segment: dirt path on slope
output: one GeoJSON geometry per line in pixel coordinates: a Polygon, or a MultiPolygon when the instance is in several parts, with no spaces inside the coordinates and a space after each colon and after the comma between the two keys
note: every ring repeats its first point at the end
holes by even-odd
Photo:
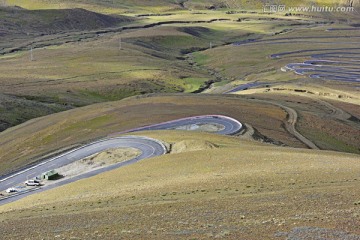
{"type": "Polygon", "coordinates": [[[288,114],[288,116],[287,123],[285,123],[285,127],[288,132],[293,135],[302,142],[310,148],[319,150],[319,146],[318,148],[312,141],[308,139],[296,130],[296,125],[298,118],[298,116],[297,111],[289,107],[276,103],[271,103],[280,107],[285,110],[288,114]]]}
{"type": "Polygon", "coordinates": [[[257,99],[253,101],[256,101],[275,105],[281,108],[285,111],[287,112],[287,120],[285,123],[285,129],[292,135],[300,141],[311,149],[315,149],[320,150],[320,148],[314,144],[311,140],[308,139],[296,130],[296,124],[298,120],[298,114],[295,109],[286,106],[276,102],[261,100],[257,100],[257,99]]]}

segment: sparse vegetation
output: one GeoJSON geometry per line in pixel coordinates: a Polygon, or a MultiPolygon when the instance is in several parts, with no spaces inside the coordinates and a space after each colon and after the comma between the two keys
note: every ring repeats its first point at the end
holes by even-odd
{"type": "MultiPolygon", "coordinates": [[[[336,239],[359,238],[359,213],[360,127],[359,92],[356,84],[315,79],[285,71],[282,67],[291,62],[302,62],[308,59],[308,52],[271,59],[270,54],[300,50],[343,48],[354,48],[358,39],[359,15],[337,13],[263,13],[264,1],[192,0],[114,0],[110,1],[88,0],[6,0],[7,6],[0,6],[0,132],[0,175],[4,175],[83,144],[102,138],[118,136],[125,130],[190,116],[215,114],[231,116],[244,124],[244,130],[236,136],[229,137],[200,132],[170,131],[137,132],[130,135],[146,136],[163,141],[171,152],[167,155],[145,160],[22,199],[0,207],[0,239],[200,239],[218,238],[223,239],[314,239],[327,237],[336,239]],[[264,83],[233,95],[222,94],[236,86],[253,82],[264,83]],[[346,28],[339,31],[327,31],[328,28],[346,28]],[[320,150],[304,149],[309,146],[320,150]],[[242,42],[238,47],[233,42],[242,42]]],[[[63,168],[68,175],[79,168],[86,171],[93,167],[130,159],[141,154],[133,149],[112,149],[63,168]]],[[[311,0],[301,1],[284,0],[276,3],[288,6],[358,4],[352,1],[311,0]]],[[[201,126],[209,130],[222,126],[201,126]]]]}
{"type": "Polygon", "coordinates": [[[90,236],[138,238],[151,237],[176,239],[180,235],[189,238],[207,238],[209,234],[217,235],[226,232],[230,238],[246,237],[247,239],[272,238],[277,232],[290,231],[294,228],[309,225],[330,229],[335,223],[337,229],[347,228],[348,232],[357,233],[356,216],[349,218],[349,214],[357,213],[357,205],[352,204],[360,183],[356,179],[360,167],[358,155],[267,146],[245,141],[240,141],[236,138],[219,136],[209,134],[167,131],[140,133],[169,142],[180,142],[184,139],[200,140],[205,139],[223,148],[207,149],[202,151],[178,153],[141,161],[134,165],[122,168],[24,199],[10,205],[0,207],[1,233],[11,238],[15,233],[9,230],[11,225],[18,226],[16,236],[26,236],[33,239],[45,234],[52,237],[59,235],[65,238],[90,236]],[[29,228],[27,224],[23,224],[29,214],[36,224],[29,228]],[[52,225],[44,224],[51,219],[52,225]],[[92,225],[91,231],[87,228],[88,224],[92,225]],[[69,225],[69,217],[74,220],[69,225]],[[289,185],[289,181],[296,184],[289,185]],[[91,221],[96,216],[96,221],[91,221]]]}
{"type": "Polygon", "coordinates": [[[191,95],[170,95],[160,96],[156,96],[139,98],[135,97],[116,102],[98,104],[53,115],[6,130],[0,134],[0,139],[2,146],[0,150],[1,164],[0,172],[4,173],[26,164],[37,160],[43,154],[74,144],[100,138],[112,133],[127,130],[133,128],[189,116],[194,116],[204,114],[222,114],[235,117],[241,121],[248,122],[270,138],[284,142],[291,146],[298,147],[304,146],[282,128],[282,123],[286,117],[286,113],[276,106],[259,104],[250,100],[232,96],[227,97],[223,96],[191,95]],[[268,123],[262,122],[262,118],[268,118],[268,123]],[[272,129],[267,125],[271,122],[272,129]],[[151,112],[146,111],[151,107],[151,112]],[[144,118],[144,112],[146,112],[146,118],[144,118]],[[21,147],[16,146],[21,143],[21,147]]]}
{"type": "MultiPolygon", "coordinates": [[[[31,11],[18,9],[2,11],[18,21],[25,18],[28,23],[20,32],[16,27],[13,31],[3,33],[9,41],[3,42],[2,52],[16,52],[0,57],[0,65],[2,89],[1,93],[11,96],[16,99],[26,98],[32,105],[47,104],[59,104],[67,109],[101,102],[118,100],[131,96],[148,93],[179,92],[198,92],[207,88],[214,82],[219,86],[228,79],[221,79],[212,72],[189,64],[187,54],[196,51],[225,44],[274,32],[272,27],[276,26],[283,30],[288,19],[281,17],[275,21],[267,22],[256,20],[259,16],[254,14],[238,13],[229,15],[222,11],[201,11],[205,14],[196,14],[186,11],[175,12],[166,16],[151,15],[147,17],[111,17],[78,9],[72,10],[47,10],[31,11]],[[235,22],[239,17],[249,18],[249,22],[243,23],[235,22]],[[34,47],[33,54],[35,61],[30,61],[29,48],[34,47]],[[79,19],[90,18],[80,25],[76,24],[79,19]],[[122,43],[122,50],[118,50],[120,38],[122,43]],[[119,25],[125,25],[130,30],[125,30],[119,25]],[[58,23],[54,29],[52,21],[58,23]],[[32,21],[39,24],[33,27],[32,21]],[[18,39],[18,34],[25,35],[18,39]],[[130,29],[136,25],[136,29],[130,29]]],[[[7,118],[7,114],[3,115],[3,128],[15,125],[36,116],[41,116],[48,110],[44,109],[29,116],[20,112],[12,112],[17,121],[7,118]]],[[[305,26],[313,20],[304,20],[305,26]]],[[[199,60],[200,54],[195,54],[195,60],[199,60]]],[[[53,112],[60,111],[64,108],[55,108],[53,112]]]]}

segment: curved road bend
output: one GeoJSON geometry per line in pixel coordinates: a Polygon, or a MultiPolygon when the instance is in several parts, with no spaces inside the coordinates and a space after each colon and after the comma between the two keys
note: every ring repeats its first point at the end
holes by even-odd
{"type": "MultiPolygon", "coordinates": [[[[321,149],[317,146],[310,140],[297,131],[296,126],[296,124],[298,120],[298,113],[293,109],[284,105],[280,104],[276,102],[261,100],[257,99],[253,99],[253,101],[257,101],[258,102],[271,104],[279,107],[283,109],[288,115],[287,121],[285,123],[285,129],[292,135],[299,140],[304,144],[311,149],[315,149],[317,150],[321,149]]],[[[234,93],[237,91],[229,91],[229,93],[234,93]]]]}
{"type": "Polygon", "coordinates": [[[319,150],[321,149],[317,146],[310,140],[297,131],[296,126],[296,125],[298,118],[298,114],[295,110],[291,108],[278,103],[272,102],[268,102],[274,105],[276,105],[283,109],[288,113],[288,117],[287,122],[285,125],[286,130],[291,134],[294,136],[304,144],[310,148],[310,149],[314,149],[319,150]]]}
{"type": "MultiPolygon", "coordinates": [[[[4,177],[0,178],[0,191],[3,191],[10,187],[22,184],[26,180],[40,175],[44,172],[61,167],[89,156],[106,150],[112,148],[135,148],[141,151],[141,155],[133,159],[96,170],[59,182],[49,186],[45,186],[38,188],[35,192],[40,192],[73,182],[82,179],[97,175],[97,174],[135,163],[143,159],[149,158],[162,155],[167,152],[166,147],[159,141],[151,138],[132,136],[125,136],[100,140],[70,151],[45,161],[27,169],[16,173],[8,177],[4,177]]],[[[148,130],[161,130],[172,129],[183,126],[194,124],[219,124],[225,126],[216,134],[230,135],[238,133],[242,129],[242,124],[233,118],[219,115],[207,115],[205,116],[199,116],[181,119],[130,130],[125,132],[132,132],[148,130]]],[[[0,205],[12,202],[34,193],[33,191],[13,195],[12,197],[0,200],[0,205]]]]}
{"type": "Polygon", "coordinates": [[[41,192],[61,186],[82,179],[91,177],[101,173],[132,164],[144,159],[162,155],[166,153],[166,149],[164,145],[153,139],[141,137],[129,136],[127,137],[115,138],[93,143],[85,146],[74,151],[60,156],[46,164],[44,164],[35,168],[10,178],[0,183],[0,190],[3,190],[8,187],[21,184],[26,180],[27,176],[32,177],[38,176],[42,173],[50,170],[84,158],[91,155],[105,150],[111,148],[135,148],[141,150],[141,155],[133,159],[112,165],[106,167],[82,174],[78,176],[61,181],[48,186],[43,186],[33,191],[16,194],[9,198],[0,201],[0,206],[20,199],[35,193],[41,192]]]}
{"type": "MultiPolygon", "coordinates": [[[[334,80],[337,81],[359,83],[360,81],[360,47],[358,47],[314,49],[297,50],[279,53],[270,55],[270,58],[275,59],[302,54],[311,58],[310,60],[305,61],[302,63],[290,63],[285,66],[285,69],[292,71],[300,75],[307,75],[311,78],[316,79],[334,80]]],[[[278,106],[285,110],[288,114],[288,118],[285,126],[286,130],[310,148],[315,149],[319,149],[315,144],[297,131],[295,126],[298,118],[297,112],[292,108],[273,102],[267,102],[278,106]]],[[[250,41],[235,43],[234,46],[238,46],[257,43],[268,44],[272,41],[279,44],[279,40],[296,40],[291,38],[283,38],[279,39],[259,40],[255,39],[250,41]]],[[[319,102],[333,110],[335,117],[339,118],[347,118],[351,117],[343,111],[335,108],[325,101],[318,100],[319,102]]],[[[242,90],[240,86],[225,93],[232,93],[242,90]]],[[[339,38],[338,36],[326,36],[318,38],[324,39],[339,38]]],[[[304,37],[297,40],[315,39],[319,37],[304,37]]],[[[350,38],[358,39],[360,36],[354,36],[350,38]]],[[[359,44],[356,41],[354,45],[359,44]]],[[[337,43],[336,41],[329,43],[337,43]]]]}
{"type": "Polygon", "coordinates": [[[145,158],[148,158],[161,155],[166,153],[166,148],[159,142],[150,138],[127,136],[129,137],[123,137],[107,139],[95,142],[73,150],[43,162],[37,165],[0,180],[0,191],[3,191],[12,186],[22,183],[28,179],[36,177],[49,170],[58,168],[100,152],[113,148],[135,148],[141,150],[141,155],[127,162],[133,163],[145,158]]]}
{"type": "Polygon", "coordinates": [[[346,82],[360,83],[360,48],[334,49],[324,49],[308,50],[304,50],[275,54],[271,55],[271,58],[278,58],[289,55],[307,52],[314,52],[317,54],[312,54],[307,57],[312,59],[299,63],[290,63],[285,66],[285,69],[292,71],[300,75],[308,75],[310,78],[346,82]]]}
{"type": "Polygon", "coordinates": [[[178,128],[182,126],[194,125],[207,124],[216,124],[221,125],[225,128],[213,133],[224,135],[233,135],[239,133],[242,128],[242,124],[235,119],[226,116],[218,115],[204,115],[202,116],[198,116],[183,118],[158,124],[151,125],[133,129],[128,130],[112,134],[110,136],[121,134],[141,131],[166,130],[170,130],[178,128]]]}
{"type": "Polygon", "coordinates": [[[292,135],[299,140],[309,148],[312,149],[320,150],[321,149],[317,146],[310,140],[297,131],[296,126],[296,124],[298,120],[298,113],[293,109],[279,103],[266,100],[267,101],[263,100],[255,99],[257,100],[252,100],[254,101],[271,104],[279,107],[283,109],[288,115],[287,120],[285,123],[285,129],[292,135]]]}

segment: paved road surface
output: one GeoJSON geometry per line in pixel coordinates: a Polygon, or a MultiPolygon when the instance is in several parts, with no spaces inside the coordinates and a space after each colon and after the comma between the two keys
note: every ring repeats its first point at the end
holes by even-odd
{"type": "Polygon", "coordinates": [[[300,75],[306,75],[314,79],[320,79],[338,81],[360,83],[360,44],[358,43],[353,45],[359,47],[352,48],[336,48],[322,49],[300,50],[275,54],[271,55],[271,58],[281,58],[289,56],[298,56],[305,53],[311,59],[300,63],[290,63],[285,66],[286,69],[300,75]]]}
{"type": "MultiPolygon", "coordinates": [[[[355,47],[341,48],[324,48],[320,47],[315,49],[298,50],[273,54],[270,57],[274,59],[297,55],[296,56],[310,57],[310,60],[302,63],[290,63],[284,67],[289,71],[293,71],[297,74],[309,76],[311,78],[347,82],[351,82],[360,83],[360,44],[359,40],[360,36],[352,36],[340,35],[338,36],[324,36],[290,37],[266,39],[251,39],[234,43],[233,46],[261,45],[265,45],[291,43],[291,44],[302,43],[328,45],[351,44],[355,47]]],[[[327,31],[334,31],[351,30],[356,31],[360,28],[348,28],[344,29],[338,28],[334,28],[327,31]]]]}
{"type": "Polygon", "coordinates": [[[218,115],[205,115],[203,116],[198,116],[179,119],[158,124],[151,125],[133,129],[117,133],[111,134],[114,135],[128,133],[140,131],[155,130],[166,130],[175,129],[182,126],[194,125],[205,124],[216,124],[224,126],[224,128],[215,133],[225,135],[233,135],[239,132],[242,128],[242,124],[238,121],[232,118],[224,116],[218,115]]]}
{"type": "MultiPolygon", "coordinates": [[[[112,148],[135,148],[141,150],[141,155],[131,160],[113,165],[74,177],[49,186],[44,186],[30,192],[23,192],[10,198],[0,200],[0,205],[15,201],[31,194],[49,189],[85,178],[93,176],[103,172],[111,170],[134,163],[140,160],[157,156],[167,153],[166,147],[160,142],[154,139],[144,137],[126,136],[106,139],[98,141],[70,151],[50,159],[44,161],[37,165],[5,177],[0,177],[0,191],[3,191],[10,187],[22,185],[24,181],[38,176],[47,171],[58,168],[89,156],[106,150],[112,148]]],[[[241,130],[242,124],[236,120],[225,116],[213,115],[206,115],[180,119],[159,124],[132,129],[124,132],[132,132],[148,130],[159,130],[172,129],[187,125],[200,124],[219,124],[225,126],[216,134],[230,135],[235,134],[241,130]]]]}

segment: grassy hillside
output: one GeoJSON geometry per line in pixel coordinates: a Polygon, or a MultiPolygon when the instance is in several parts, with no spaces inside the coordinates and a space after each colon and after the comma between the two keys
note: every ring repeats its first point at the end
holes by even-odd
{"type": "MultiPolygon", "coordinates": [[[[128,23],[129,18],[108,16],[79,9],[69,10],[37,10],[31,11],[15,8],[2,11],[5,15],[9,15],[13,25],[4,23],[4,37],[9,40],[1,42],[3,53],[10,53],[0,57],[1,103],[1,130],[35,117],[62,110],[102,102],[118,100],[131,96],[152,93],[194,92],[209,87],[214,81],[216,87],[226,84],[225,90],[232,86],[229,82],[237,80],[233,83],[240,84],[249,81],[267,81],[272,82],[298,80],[297,76],[289,73],[283,74],[280,69],[288,60],[267,58],[272,53],[300,48],[311,48],[310,41],[298,44],[290,40],[283,44],[256,45],[243,47],[235,47],[230,43],[251,38],[261,38],[268,35],[269,42],[287,31],[289,37],[296,37],[298,33],[307,36],[322,36],[327,34],[337,38],[340,33],[336,32],[326,33],[324,28],[308,28],[317,24],[331,22],[320,18],[310,18],[303,16],[287,16],[283,14],[267,15],[248,12],[200,11],[185,11],[173,12],[168,15],[148,15],[135,17],[136,21],[123,28],[103,29],[110,26],[128,23]],[[5,107],[6,99],[13,99],[15,103],[5,107]],[[37,106],[35,111],[26,111],[27,106],[37,106]],[[30,61],[30,47],[33,47],[33,61],[30,61]],[[25,105],[15,104],[26,101],[25,105]],[[305,28],[304,30],[294,31],[299,28],[305,28]],[[24,26],[18,29],[17,25],[24,26]]],[[[346,143],[339,143],[337,148],[333,148],[333,144],[326,144],[325,149],[342,150],[356,152],[353,147],[348,148],[348,144],[355,145],[343,138],[346,143]]],[[[343,48],[353,44],[344,42],[343,48]]],[[[349,32],[344,38],[356,33],[349,32]]],[[[221,93],[222,88],[213,88],[221,93]]]]}
{"type": "MultiPolygon", "coordinates": [[[[269,56],[273,54],[303,50],[314,50],[321,51],[322,49],[341,48],[351,48],[357,40],[357,31],[350,30],[346,31],[326,31],[330,26],[317,26],[308,28],[296,29],[292,28],[289,22],[291,30],[288,33],[271,36],[267,36],[257,43],[251,44],[245,44],[237,46],[230,45],[199,52],[194,54],[195,59],[199,65],[203,65],[212,69],[217,69],[219,73],[227,77],[239,80],[239,82],[244,81],[281,82],[301,79],[304,77],[291,73],[284,73],[280,69],[289,63],[301,62],[310,59],[311,53],[300,53],[273,59],[269,56]]],[[[324,81],[322,83],[325,87],[333,83],[324,81]]],[[[342,24],[338,27],[347,27],[342,24]]]]}
{"type": "Polygon", "coordinates": [[[145,12],[143,11],[152,12],[160,12],[187,9],[213,9],[224,8],[241,9],[262,10],[264,4],[284,4],[289,7],[298,6],[306,6],[313,5],[322,6],[347,5],[360,6],[359,1],[341,0],[304,0],[300,1],[292,0],[283,0],[279,1],[275,0],[271,1],[259,0],[252,1],[242,0],[161,0],[150,1],[142,0],[113,0],[109,1],[89,0],[34,0],[30,2],[26,0],[6,0],[7,4],[12,5],[17,5],[29,9],[68,8],[74,8],[78,7],[100,12],[113,13],[127,12],[128,13],[145,12]]]}
{"type": "MultiPolygon", "coordinates": [[[[142,126],[185,117],[206,114],[219,114],[233,117],[244,123],[250,124],[254,129],[253,138],[273,144],[302,148],[307,147],[286,130],[285,126],[289,115],[279,106],[270,103],[275,101],[270,96],[262,101],[256,100],[252,97],[213,95],[170,95],[158,96],[154,95],[149,97],[134,97],[115,102],[97,104],[60,113],[32,120],[0,133],[0,174],[4,174],[39,160],[47,154],[96,139],[105,137],[110,134],[142,126]]],[[[301,113],[307,114],[298,119],[300,125],[296,125],[303,134],[324,149],[331,149],[350,152],[358,152],[358,145],[360,141],[360,130],[345,122],[336,121],[325,107],[301,97],[292,96],[280,98],[276,96],[275,100],[282,101],[289,107],[296,107],[296,104],[303,105],[301,113]],[[327,135],[326,139],[320,139],[321,135],[327,135]],[[321,134],[313,134],[321,131],[321,134]]]]}
{"type": "Polygon", "coordinates": [[[2,31],[2,36],[9,34],[29,34],[33,35],[42,34],[52,34],[67,31],[76,31],[91,30],[110,27],[118,26],[122,24],[130,22],[132,18],[126,17],[115,17],[92,12],[82,9],[44,10],[31,10],[31,11],[15,7],[9,8],[0,7],[0,28],[2,31]]]}
{"type": "Polygon", "coordinates": [[[83,9],[37,10],[27,10],[17,7],[0,7],[0,35],[2,39],[0,43],[0,53],[2,54],[14,52],[26,49],[30,49],[31,46],[35,48],[38,41],[46,42],[53,38],[58,40],[57,44],[73,40],[80,40],[79,36],[83,34],[87,31],[94,31],[96,30],[122,26],[133,22],[133,18],[122,16],[110,16],[88,11],[83,9]]]}
{"type": "MultiPolygon", "coordinates": [[[[223,92],[238,85],[255,82],[267,83],[260,88],[241,91],[239,93],[259,99],[272,100],[296,110],[299,116],[298,130],[312,139],[321,148],[330,149],[344,151],[359,153],[360,138],[354,137],[360,134],[359,115],[356,109],[360,106],[359,92],[356,86],[356,82],[329,81],[325,79],[315,79],[289,72],[283,72],[282,68],[290,63],[299,63],[311,59],[311,54],[331,51],[331,49],[351,48],[357,40],[357,32],[352,30],[344,31],[326,31],[327,27],[306,28],[290,31],[286,35],[282,34],[264,38],[258,42],[245,44],[224,46],[199,52],[193,54],[194,61],[200,66],[216,70],[219,75],[236,80],[225,86],[219,85],[208,92],[223,92]],[[338,105],[342,103],[352,106],[345,111],[332,105],[334,102],[338,105]],[[327,115],[326,122],[321,123],[311,118],[322,115],[327,115]],[[271,58],[272,54],[288,52],[294,52],[296,53],[276,58],[271,58]],[[333,130],[325,134],[323,129],[332,128],[333,130]],[[296,51],[305,51],[297,53],[296,51]]],[[[344,24],[338,27],[346,27],[344,24]]]]}
{"type": "Polygon", "coordinates": [[[6,2],[10,5],[17,5],[25,8],[32,9],[65,8],[74,8],[78,7],[87,9],[95,11],[111,13],[126,12],[151,11],[164,11],[178,9],[180,8],[180,5],[175,2],[177,1],[167,0],[158,0],[154,1],[138,0],[128,0],[124,1],[120,0],[105,1],[91,0],[73,0],[75,1],[67,0],[57,0],[53,1],[45,0],[35,0],[30,2],[25,0],[9,0],[6,2]]]}
{"type": "MultiPolygon", "coordinates": [[[[222,12],[202,11],[203,15],[190,12],[181,12],[168,16],[149,16],[136,18],[136,23],[131,22],[132,28],[136,24],[136,29],[125,30],[121,28],[94,30],[88,31],[81,28],[90,27],[92,22],[96,22],[100,14],[90,13],[89,21],[80,21],[82,15],[75,12],[82,10],[37,10],[41,16],[37,17],[26,10],[15,10],[14,16],[23,11],[28,14],[20,15],[19,20],[34,17],[29,24],[24,24],[24,29],[12,28],[24,35],[3,35],[9,40],[0,42],[2,53],[14,52],[0,57],[0,82],[2,86],[0,93],[34,102],[34,105],[41,103],[60,105],[70,108],[82,106],[100,102],[116,100],[135,95],[158,92],[193,92],[208,86],[211,82],[224,80],[206,69],[192,65],[192,60],[187,57],[187,53],[203,49],[209,48],[211,42],[213,47],[252,37],[258,37],[283,30],[293,23],[298,26],[306,26],[313,23],[312,19],[280,16],[275,20],[266,15],[263,20],[259,20],[259,15],[243,13],[229,14],[222,12]],[[42,13],[52,12],[61,13],[74,12],[71,18],[58,18],[54,15],[49,16],[50,22],[41,20],[42,13]],[[29,35],[25,34],[26,26],[34,30],[29,35]],[[58,21],[63,22],[58,28],[50,27],[58,21]],[[33,57],[34,61],[30,61],[31,54],[29,50],[33,46],[33,57]],[[245,22],[239,22],[238,18],[247,18],[245,22]],[[55,34],[46,34],[47,31],[59,32],[55,34]],[[120,40],[123,49],[119,50],[120,40]],[[75,24],[78,20],[82,24],[75,24]],[[74,31],[73,26],[79,29],[74,31]]],[[[6,119],[8,113],[3,115],[3,121],[7,122],[6,126],[11,126],[15,123],[29,119],[29,116],[21,115],[22,111],[16,111],[18,120],[6,119]]],[[[11,28],[7,26],[7,34],[11,33],[11,28]]],[[[125,20],[119,24],[125,24],[127,18],[119,18],[125,20]]],[[[112,17],[105,16],[104,18],[117,19],[112,17]]]]}
{"type": "Polygon", "coordinates": [[[234,117],[239,120],[250,124],[258,130],[257,137],[267,136],[268,140],[278,141],[293,147],[304,147],[304,145],[286,131],[283,127],[283,123],[286,119],[286,113],[278,107],[233,96],[190,96],[171,95],[167,96],[157,96],[142,98],[131,98],[116,102],[97,104],[60,113],[33,120],[0,133],[0,175],[35,161],[45,154],[52,152],[56,150],[103,137],[110,134],[129,129],[179,118],[204,114],[222,114],[234,117]],[[267,118],[267,123],[261,120],[267,118]],[[267,125],[271,122],[271,126],[267,125]]]}
{"type": "Polygon", "coordinates": [[[36,117],[47,115],[61,111],[68,110],[69,107],[60,104],[52,103],[38,102],[16,97],[9,95],[0,94],[0,132],[12,126],[20,124],[29,119],[38,118],[36,117]]]}
{"type": "Polygon", "coordinates": [[[307,57],[300,54],[288,58],[270,59],[270,54],[301,49],[328,48],[335,40],[337,46],[345,48],[354,46],[356,31],[324,31],[330,27],[348,27],[349,23],[355,25],[357,20],[348,15],[316,14],[303,15],[263,14],[263,3],[281,3],[287,6],[339,4],[332,0],[303,1],[191,0],[109,0],[6,0],[7,4],[22,7],[0,8],[0,52],[4,53],[0,58],[0,130],[8,129],[0,133],[0,175],[4,175],[67,150],[100,138],[118,136],[121,131],[184,117],[209,114],[220,114],[235,118],[247,126],[241,136],[229,137],[210,134],[178,131],[143,132],[135,134],[159,139],[171,145],[171,154],[147,160],[39,194],[35,194],[12,204],[0,206],[0,238],[9,239],[246,239],[339,239],[358,239],[360,218],[360,155],[328,151],[360,153],[360,97],[352,84],[320,83],[280,69],[289,62],[304,61],[307,57]],[[265,86],[231,95],[219,94],[235,86],[254,81],[266,82],[265,86]],[[232,42],[261,37],[264,42],[235,47],[232,42]],[[324,151],[306,150],[307,145],[301,136],[324,151]],[[189,94],[207,87],[207,94],[189,94]],[[300,40],[299,36],[326,38],[300,40]],[[32,62],[29,51],[32,46],[32,62]]]}
{"type": "Polygon", "coordinates": [[[116,238],[137,239],[208,239],[214,237],[228,239],[272,239],[295,236],[299,239],[315,239],[319,236],[336,236],[332,239],[345,239],[358,236],[360,184],[358,174],[360,170],[359,156],[355,155],[294,149],[257,145],[244,141],[240,141],[235,138],[196,133],[175,132],[152,133],[142,133],[172,143],[188,140],[194,144],[204,139],[218,146],[218,148],[178,153],[147,160],[49,191],[31,196],[14,203],[0,207],[0,230],[4,238],[57,238],[74,239],[93,238],[112,239],[116,238]],[[34,224],[28,225],[29,220],[34,224]],[[16,231],[11,230],[16,226],[16,231]]]}
{"type": "MultiPolygon", "coordinates": [[[[250,38],[257,38],[269,34],[277,34],[287,30],[307,26],[314,24],[314,19],[301,16],[268,15],[236,12],[230,14],[224,11],[188,11],[184,10],[168,13],[171,15],[143,15],[134,17],[110,16],[79,9],[45,10],[27,10],[16,8],[1,8],[0,13],[0,34],[7,40],[0,43],[0,52],[6,54],[0,58],[2,94],[32,102],[33,105],[52,104],[66,108],[72,108],[100,102],[122,99],[129,96],[158,92],[195,92],[205,88],[214,82],[226,83],[248,73],[246,67],[238,68],[238,63],[228,65],[228,57],[225,62],[219,57],[222,63],[227,64],[227,68],[235,68],[242,73],[227,76],[217,73],[223,66],[206,69],[200,61],[198,66],[188,53],[209,48],[210,44],[215,47],[250,38]],[[32,46],[34,61],[30,61],[30,51],[32,46]],[[118,50],[121,37],[122,50],[118,50]],[[125,29],[118,26],[128,24],[125,29]]],[[[48,110],[36,111],[31,115],[22,113],[20,109],[10,114],[6,108],[1,109],[6,113],[2,115],[3,129],[36,116],[43,116],[48,110]]],[[[130,7],[135,4],[151,8],[160,4],[155,1],[131,1],[125,2],[113,2],[130,7]]],[[[86,5],[107,5],[111,3],[100,1],[78,1],[86,5]]],[[[44,9],[57,1],[37,1],[43,4],[39,9],[44,9]]],[[[195,61],[208,58],[203,53],[195,54],[195,61]]],[[[188,1],[184,4],[203,4],[203,1],[188,1]]],[[[182,3],[167,1],[170,5],[175,4],[177,9],[182,3]]],[[[32,2],[32,9],[38,9],[38,3],[32,2]]],[[[138,13],[146,13],[146,9],[140,9],[138,13]]],[[[216,1],[207,3],[212,5],[216,1]]],[[[256,61],[263,61],[259,57],[256,61]]],[[[137,14],[127,13],[133,16],[137,14]]]]}

